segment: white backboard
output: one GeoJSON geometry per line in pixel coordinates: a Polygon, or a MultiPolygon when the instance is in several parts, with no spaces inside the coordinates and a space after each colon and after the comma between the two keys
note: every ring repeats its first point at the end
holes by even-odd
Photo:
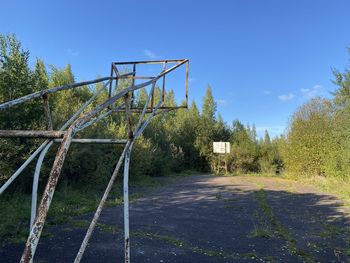
{"type": "Polygon", "coordinates": [[[224,154],[226,153],[230,153],[230,142],[213,142],[213,152],[216,153],[220,153],[224,154]]]}

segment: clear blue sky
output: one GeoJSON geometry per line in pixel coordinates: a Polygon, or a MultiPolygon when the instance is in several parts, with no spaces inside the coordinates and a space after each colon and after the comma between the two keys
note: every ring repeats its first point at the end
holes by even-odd
{"type": "Polygon", "coordinates": [[[154,59],[185,58],[190,59],[190,99],[194,99],[200,105],[206,86],[210,84],[218,104],[218,108],[227,124],[237,118],[246,124],[255,124],[260,135],[266,127],[273,136],[282,132],[294,110],[309,98],[316,95],[327,96],[335,87],[331,82],[332,76],[331,67],[341,69],[348,65],[348,57],[346,47],[350,45],[350,0],[293,0],[285,1],[275,0],[179,1],[15,1],[2,1],[0,20],[0,33],[15,33],[25,48],[30,50],[32,58],[39,57],[49,64],[60,66],[70,63],[78,81],[109,74],[110,62],[116,61],[154,59]]]}

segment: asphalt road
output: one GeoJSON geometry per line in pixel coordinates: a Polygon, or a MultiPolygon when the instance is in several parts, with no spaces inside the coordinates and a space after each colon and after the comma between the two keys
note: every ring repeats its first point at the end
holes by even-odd
{"type": "MultiPolygon", "coordinates": [[[[334,197],[287,180],[270,178],[246,177],[242,176],[236,177],[193,176],[174,179],[134,202],[130,205],[131,262],[204,262],[350,262],[350,227],[349,210],[342,206],[341,202],[334,197]]],[[[84,256],[82,262],[123,262],[123,208],[119,206],[103,210],[99,227],[95,231],[84,256]]],[[[73,262],[92,215],[88,214],[76,219],[73,223],[46,228],[51,235],[41,239],[34,262],[73,262]]],[[[24,245],[9,245],[0,249],[0,262],[18,262],[24,245]]]]}

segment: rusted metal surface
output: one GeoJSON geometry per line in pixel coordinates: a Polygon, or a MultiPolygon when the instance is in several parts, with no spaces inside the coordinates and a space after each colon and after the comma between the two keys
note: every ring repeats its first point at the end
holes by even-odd
{"type": "MultiPolygon", "coordinates": [[[[78,118],[69,128],[64,137],[55,159],[40,205],[38,209],[37,215],[26,244],[25,249],[22,256],[21,262],[29,262],[33,257],[35,253],[36,249],[43,227],[47,214],[57,183],[68,149],[71,143],[72,138],[79,127],[85,123],[90,119],[103,110],[112,104],[118,99],[127,94],[125,91],[121,91],[121,92],[107,100],[103,103],[91,110],[87,113],[78,118]]],[[[126,90],[132,90],[136,88],[142,87],[142,84],[136,86],[125,89],[126,90]]]]}
{"type": "MultiPolygon", "coordinates": [[[[130,77],[132,77],[132,83],[131,83],[133,87],[135,85],[136,71],[136,64],[133,64],[133,70],[134,74],[130,77]]],[[[131,95],[131,109],[133,104],[135,98],[134,96],[134,92],[132,92],[131,95]]]]}
{"type": "Polygon", "coordinates": [[[104,78],[61,86],[33,93],[0,105],[0,110],[43,96],[45,114],[47,121],[47,131],[0,131],[0,136],[13,137],[28,137],[49,138],[53,140],[46,140],[15,173],[0,189],[1,194],[8,186],[30,162],[41,152],[36,168],[33,184],[33,193],[31,217],[31,230],[20,262],[32,262],[36,249],[61,171],[67,153],[71,143],[121,144],[125,144],[124,149],[115,168],[81,246],[74,262],[80,262],[106,200],[124,160],[124,179],[123,183],[124,207],[124,229],[125,263],[130,261],[129,209],[129,195],[128,188],[130,159],[133,143],[141,134],[159,110],[166,111],[187,107],[188,95],[188,60],[158,60],[156,61],[117,62],[112,63],[110,76],[104,78]],[[103,87],[96,91],[92,97],[67,121],[59,131],[52,131],[52,125],[47,94],[108,80],[103,87]],[[77,132],[107,117],[112,113],[121,111],[125,113],[128,130],[128,138],[119,140],[113,139],[77,139],[73,138],[77,132]],[[186,63],[186,106],[175,107],[164,105],[165,95],[165,75],[186,63]],[[36,215],[37,186],[41,167],[46,153],[54,142],[61,143],[54,162],[36,215]],[[162,64],[164,69],[155,77],[137,76],[136,71],[136,64],[162,64]],[[151,89],[143,107],[133,107],[134,91],[150,85],[151,89]],[[108,97],[104,102],[83,114],[84,109],[106,88],[108,89],[108,97]],[[131,85],[115,94],[111,90],[115,79],[115,91],[118,91],[118,79],[131,79],[131,85]],[[162,87],[159,101],[154,106],[154,91],[156,83],[162,77],[162,87]],[[117,66],[133,64],[133,71],[120,75],[117,66]],[[133,130],[132,112],[141,113],[133,130]],[[135,79],[149,80],[135,85],[135,79]],[[116,106],[118,100],[124,98],[124,104],[116,106]],[[174,65],[166,69],[168,63],[174,65]],[[150,114],[145,118],[146,113],[150,114]]]}
{"type": "Polygon", "coordinates": [[[141,61],[117,62],[113,62],[113,64],[118,65],[138,64],[161,64],[165,62],[168,63],[179,63],[185,61],[189,61],[186,59],[173,59],[169,60],[159,60],[145,61],[141,61]]]}
{"type": "Polygon", "coordinates": [[[6,109],[18,104],[20,104],[33,99],[43,96],[44,94],[48,94],[57,92],[62,90],[66,90],[82,86],[96,83],[112,79],[109,77],[105,77],[103,78],[99,78],[94,80],[81,82],[77,83],[69,84],[52,88],[50,89],[43,90],[27,95],[11,101],[0,104],[0,110],[6,109]]]}
{"type": "Polygon", "coordinates": [[[128,138],[131,139],[133,138],[132,123],[130,107],[131,109],[131,101],[130,94],[128,93],[124,96],[125,106],[125,112],[127,125],[128,133],[128,138]]]}
{"type": "Polygon", "coordinates": [[[105,118],[114,112],[118,112],[120,110],[124,107],[124,104],[122,104],[114,108],[109,107],[109,110],[101,114],[97,117],[89,121],[82,125],[78,128],[77,127],[77,131],[80,131],[92,125],[105,118]]]}
{"type": "Polygon", "coordinates": [[[43,131],[31,130],[0,130],[0,137],[7,138],[5,137],[11,138],[15,137],[39,138],[63,138],[66,132],[64,131],[51,131],[47,130],[43,131]]]}
{"type": "Polygon", "coordinates": [[[40,203],[35,221],[31,229],[31,231],[26,243],[24,251],[20,262],[28,263],[33,259],[39,239],[41,235],[42,231],[53,196],[56,187],[61,171],[65,158],[70,145],[73,132],[73,128],[70,128],[65,135],[55,158],[55,160],[46,185],[45,190],[40,203]]]}
{"type": "Polygon", "coordinates": [[[31,212],[30,225],[29,231],[30,230],[31,231],[36,216],[37,202],[37,194],[39,178],[42,164],[46,154],[49,149],[53,143],[53,141],[50,141],[41,153],[38,158],[35,170],[33,179],[32,192],[31,212]]]}
{"type": "Polygon", "coordinates": [[[189,74],[189,61],[187,61],[186,64],[186,82],[185,80],[186,89],[185,98],[186,96],[185,100],[186,98],[186,109],[188,106],[188,90],[189,74]]]}
{"type": "MultiPolygon", "coordinates": [[[[164,103],[165,99],[165,76],[164,74],[162,81],[162,100],[164,103]]],[[[167,70],[166,69],[167,64],[165,61],[163,64],[163,71],[167,70]]]]}
{"type": "MultiPolygon", "coordinates": [[[[87,144],[125,144],[127,143],[127,139],[72,139],[72,143],[87,144]]],[[[59,143],[62,142],[62,139],[54,139],[54,143],[55,142],[59,143]]]]}
{"type": "Polygon", "coordinates": [[[129,169],[131,153],[133,142],[132,142],[126,152],[124,162],[124,168],[123,189],[123,194],[124,214],[124,245],[125,263],[130,261],[130,249],[129,218],[129,193],[128,189],[129,175],[129,169]]]}
{"type": "MultiPolygon", "coordinates": [[[[112,88],[113,82],[111,81],[110,80],[109,85],[108,98],[111,98],[112,92],[112,88]]],[[[112,62],[111,67],[110,77],[112,78],[113,76],[113,66],[114,66],[112,62]]]]}

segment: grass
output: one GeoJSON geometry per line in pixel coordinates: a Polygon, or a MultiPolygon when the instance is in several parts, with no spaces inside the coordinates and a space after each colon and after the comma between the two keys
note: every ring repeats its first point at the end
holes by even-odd
{"type": "MultiPolygon", "coordinates": [[[[48,226],[72,222],[71,221],[74,217],[95,211],[105,190],[74,188],[68,188],[56,190],[48,215],[46,223],[48,226]]],[[[18,243],[25,242],[29,231],[29,227],[31,199],[31,195],[27,194],[4,194],[0,200],[0,209],[1,213],[0,222],[0,246],[9,243],[18,243]]],[[[134,179],[130,183],[130,188],[144,188],[145,191],[151,191],[161,184],[154,178],[144,176],[134,179]]],[[[120,182],[116,182],[105,205],[106,207],[110,207],[123,204],[123,202],[120,182]]],[[[129,195],[130,201],[143,197],[143,193],[138,191],[129,195]]]]}
{"type": "MultiPolygon", "coordinates": [[[[194,246],[187,242],[186,241],[169,236],[161,235],[157,233],[141,231],[135,231],[131,232],[131,234],[136,237],[140,237],[152,239],[160,240],[177,247],[187,249],[195,253],[196,253],[211,257],[215,257],[219,258],[236,260],[242,258],[246,258],[249,256],[247,255],[240,255],[237,253],[233,254],[227,253],[221,250],[220,251],[216,250],[210,250],[206,249],[196,246],[194,246]]],[[[253,255],[249,255],[251,259],[258,259],[259,257],[255,254],[253,255]]]]}
{"type": "MultiPolygon", "coordinates": [[[[315,176],[298,176],[288,173],[283,173],[278,175],[271,173],[250,173],[242,174],[234,173],[232,174],[227,174],[224,176],[239,176],[256,177],[273,178],[285,180],[289,180],[292,183],[298,183],[301,185],[307,186],[314,187],[318,190],[335,196],[344,202],[344,205],[350,207],[350,179],[345,179],[333,177],[315,176]]],[[[298,186],[290,186],[291,192],[295,192],[298,186]]]]}
{"type": "Polygon", "coordinates": [[[300,183],[305,185],[314,187],[321,191],[331,194],[337,197],[345,203],[343,204],[349,207],[350,207],[350,181],[349,179],[345,179],[328,177],[329,178],[319,176],[301,177],[297,177],[289,174],[285,174],[284,177],[289,179],[293,179],[300,183]]]}
{"type": "Polygon", "coordinates": [[[274,214],[273,211],[267,202],[266,195],[264,189],[260,189],[260,190],[256,192],[256,198],[258,202],[260,208],[263,212],[264,214],[270,222],[274,229],[277,235],[278,236],[283,239],[287,242],[288,252],[289,250],[290,254],[297,255],[305,262],[314,262],[312,255],[310,254],[306,251],[297,247],[296,242],[296,241],[289,232],[284,226],[277,218],[274,214]]]}

